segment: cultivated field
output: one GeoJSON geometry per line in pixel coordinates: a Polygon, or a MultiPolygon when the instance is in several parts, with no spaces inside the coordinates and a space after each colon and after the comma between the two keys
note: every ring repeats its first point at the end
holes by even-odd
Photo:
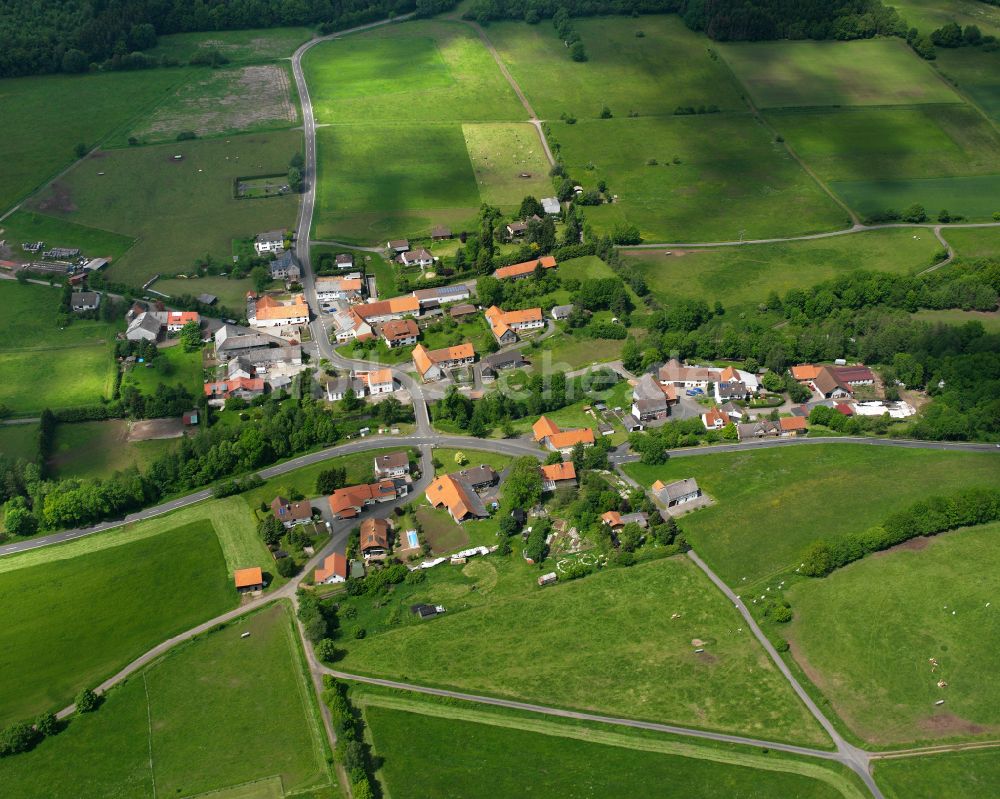
{"type": "Polygon", "coordinates": [[[763,303],[772,290],[781,295],[791,288],[805,288],[842,274],[861,269],[911,274],[931,265],[934,255],[941,249],[940,244],[929,230],[880,230],[810,241],[709,249],[626,251],[628,262],[642,273],[652,293],[663,302],[684,298],[718,300],[727,308],[763,303]]]}
{"type": "Polygon", "coordinates": [[[480,196],[460,125],[372,125],[329,126],[318,130],[319,179],[313,237],[320,240],[342,240],[368,243],[394,237],[424,233],[434,224],[441,223],[458,229],[473,222],[480,203],[480,196]]]}
{"type": "Polygon", "coordinates": [[[313,788],[316,799],[334,799],[338,796],[326,760],[328,754],[312,689],[305,677],[303,660],[287,609],[279,606],[254,614],[178,648],[110,692],[98,713],[74,719],[67,730],[29,753],[0,761],[0,773],[8,798],[23,799],[44,795],[53,799],[97,799],[113,796],[153,799],[157,796],[188,796],[260,780],[250,791],[215,795],[282,798],[287,792],[313,788]],[[247,712],[267,724],[248,727],[247,712]]]}
{"type": "Polygon", "coordinates": [[[719,115],[582,121],[574,125],[552,122],[550,140],[559,144],[569,172],[587,188],[594,188],[600,179],[605,179],[611,192],[619,197],[618,202],[584,210],[588,221],[600,232],[605,233],[621,220],[637,225],[646,241],[707,241],[792,235],[838,228],[846,222],[846,214],[810,178],[779,143],[772,142],[768,132],[748,114],[719,115]]]}
{"type": "MultiPolygon", "coordinates": [[[[995,121],[1000,122],[1000,87],[995,77],[1000,71],[1000,52],[984,52],[978,48],[964,48],[949,50],[943,48],[938,51],[937,68],[941,73],[958,84],[959,88],[964,92],[989,116],[995,121]]],[[[985,4],[975,3],[985,9],[990,9],[985,4]]]]}
{"type": "Polygon", "coordinates": [[[0,589],[6,598],[0,611],[7,645],[0,654],[0,723],[4,724],[68,705],[78,690],[96,685],[132,659],[167,638],[234,606],[236,598],[217,539],[209,522],[201,522],[175,528],[168,535],[146,538],[75,557],[34,565],[16,555],[1,562],[7,568],[0,578],[0,589]]]}
{"type": "Polygon", "coordinates": [[[429,122],[458,122],[516,120],[526,119],[527,114],[480,39],[468,25],[457,21],[433,20],[382,27],[365,33],[319,44],[310,50],[303,63],[318,123],[429,122]]]}
{"type": "Polygon", "coordinates": [[[81,224],[96,226],[138,238],[136,245],[109,269],[110,278],[135,285],[156,274],[172,274],[189,271],[195,260],[210,254],[218,260],[230,260],[233,239],[256,235],[257,231],[293,226],[298,199],[295,195],[265,200],[234,200],[233,179],[240,176],[286,172],[290,157],[302,148],[301,132],[291,131],[247,135],[225,139],[179,142],[167,145],[104,151],[86,159],[32,200],[33,210],[81,224]]]}
{"type": "Polygon", "coordinates": [[[798,565],[803,552],[811,542],[864,530],[880,522],[885,516],[933,493],[945,494],[967,487],[1000,484],[997,458],[991,453],[981,454],[843,444],[814,444],[801,446],[672,459],[664,466],[627,465],[625,470],[646,488],[659,478],[665,482],[693,476],[717,504],[685,517],[682,523],[685,535],[700,555],[732,586],[751,584],[798,565]],[[759,525],[747,520],[761,520],[759,525]]]}
{"type": "Polygon", "coordinates": [[[198,70],[150,115],[134,126],[128,133],[143,143],[174,141],[179,133],[189,131],[201,136],[289,128],[298,122],[298,101],[289,65],[263,64],[216,70],[198,70]]]}
{"type": "Polygon", "coordinates": [[[960,98],[935,74],[932,68],[899,39],[886,38],[851,41],[730,43],[719,45],[719,50],[738,78],[747,88],[755,104],[760,107],[881,105],[960,102],[960,98]]]}
{"type": "Polygon", "coordinates": [[[297,47],[312,37],[312,31],[304,27],[185,33],[160,36],[156,47],[146,52],[149,56],[172,58],[185,63],[192,58],[216,50],[232,63],[260,62],[290,57],[297,47]]]}
{"type": "Polygon", "coordinates": [[[989,221],[1000,206],[1000,174],[971,177],[940,178],[882,181],[861,180],[846,182],[831,182],[830,187],[842,197],[847,204],[862,214],[879,212],[885,209],[904,209],[914,202],[920,202],[935,218],[939,210],[946,209],[952,214],[959,214],[973,221],[989,221]]]}
{"type": "Polygon", "coordinates": [[[103,397],[109,395],[113,384],[114,368],[109,345],[116,332],[116,325],[95,321],[79,320],[62,329],[58,320],[61,295],[59,289],[0,280],[0,296],[5,312],[0,327],[0,403],[8,405],[17,413],[33,413],[48,407],[54,408],[97,403],[103,397]]]}
{"type": "Polygon", "coordinates": [[[951,753],[915,758],[878,761],[875,765],[874,774],[887,799],[992,799],[1000,782],[1000,753],[996,748],[987,750],[951,753]]]}
{"type": "Polygon", "coordinates": [[[27,261],[32,256],[21,249],[21,243],[43,241],[48,248],[54,246],[80,249],[83,255],[89,257],[106,257],[117,260],[132,246],[134,240],[130,237],[91,227],[74,224],[64,220],[27,211],[18,210],[0,223],[0,238],[7,241],[8,254],[4,257],[27,261]]]}
{"type": "Polygon", "coordinates": [[[474,607],[458,613],[455,606],[465,604],[460,586],[450,586],[451,602],[438,592],[433,577],[406,601],[440,602],[454,612],[430,623],[410,624],[356,641],[341,640],[349,649],[339,665],[345,670],[607,713],[744,733],[769,738],[824,744],[824,737],[732,609],[695,566],[682,557],[590,576],[583,580],[540,591],[533,586],[532,569],[524,568],[513,589],[507,582],[493,598],[483,598],[497,586],[497,568],[517,568],[503,563],[492,569],[490,561],[476,562],[474,607]],[[705,654],[695,654],[695,639],[704,641],[705,654]]]}
{"type": "Polygon", "coordinates": [[[533,27],[519,22],[492,24],[486,31],[540,118],[552,121],[567,113],[582,119],[597,118],[605,104],[616,117],[625,117],[631,110],[644,117],[671,115],[678,106],[714,105],[723,110],[743,110],[738,91],[724,65],[711,57],[712,41],[689,30],[677,16],[615,17],[572,21],[585,46],[589,61],[573,62],[553,26],[547,21],[533,27]]]}
{"type": "Polygon", "coordinates": [[[787,635],[796,659],[855,733],[878,746],[957,738],[996,738],[1000,728],[1000,694],[993,679],[995,654],[1000,643],[1000,608],[994,607],[1000,554],[995,544],[1000,525],[995,523],[913,541],[839,570],[827,578],[796,582],[786,594],[796,615],[787,635]]]}
{"type": "Polygon", "coordinates": [[[127,124],[153,107],[185,78],[181,70],[146,70],[138,72],[120,72],[80,76],[59,75],[0,80],[0,112],[4,120],[3,136],[0,140],[0,160],[4,165],[0,173],[0,214],[75,161],[74,148],[80,142],[91,148],[118,128],[127,124]]]}
{"type": "Polygon", "coordinates": [[[143,467],[179,443],[176,439],[138,441],[128,442],[128,423],[120,420],[59,424],[56,429],[55,444],[48,466],[58,478],[103,478],[130,467],[143,467]]]}
{"type": "Polygon", "coordinates": [[[526,791],[547,796],[658,796],[667,784],[672,793],[706,799],[741,796],[777,796],[832,799],[862,796],[852,782],[831,770],[797,760],[684,745],[659,736],[639,736],[605,728],[579,728],[542,719],[531,719],[388,697],[365,698],[365,718],[371,729],[374,747],[383,764],[379,775],[394,799],[434,796],[490,797],[505,799],[524,796],[526,791]],[[514,770],[496,756],[502,752],[529,752],[533,755],[514,770]],[[422,777],[418,784],[411,778],[418,770],[422,777]]]}
{"type": "Polygon", "coordinates": [[[553,192],[552,182],[548,176],[549,166],[535,129],[527,123],[495,123],[491,124],[467,124],[462,127],[469,158],[472,164],[482,201],[514,212],[527,194],[538,198],[551,196],[553,192]]]}

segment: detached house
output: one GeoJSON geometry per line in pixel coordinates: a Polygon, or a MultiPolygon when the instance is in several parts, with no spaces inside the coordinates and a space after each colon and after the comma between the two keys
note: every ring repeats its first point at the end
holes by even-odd
{"type": "Polygon", "coordinates": [[[482,500],[470,484],[465,481],[460,475],[444,475],[433,481],[424,494],[432,506],[436,508],[445,507],[455,522],[459,523],[470,518],[484,518],[489,515],[482,500]]]}
{"type": "Polygon", "coordinates": [[[370,395],[376,395],[392,393],[394,389],[394,378],[391,370],[387,368],[364,373],[359,371],[356,374],[366,386],[367,390],[370,395]]]}
{"type": "Polygon", "coordinates": [[[563,486],[575,486],[577,482],[575,467],[572,461],[565,461],[557,464],[547,465],[540,467],[542,478],[542,490],[545,492],[551,492],[563,486]]]}
{"type": "Polygon", "coordinates": [[[190,322],[200,324],[201,320],[200,316],[197,312],[181,311],[167,311],[165,325],[168,332],[179,332],[184,326],[190,322]]]}
{"type": "Polygon", "coordinates": [[[263,255],[267,253],[281,253],[284,249],[285,229],[264,232],[257,234],[254,240],[254,249],[258,255],[263,255]]]}
{"type": "Polygon", "coordinates": [[[302,294],[296,294],[290,300],[282,301],[268,295],[257,297],[252,293],[248,293],[247,300],[247,320],[252,327],[265,328],[288,326],[300,326],[309,323],[309,308],[302,294]]]}
{"type": "Polygon", "coordinates": [[[414,349],[412,355],[414,366],[424,382],[437,380],[443,378],[447,370],[464,366],[471,365],[475,360],[475,352],[470,341],[459,345],[436,350],[426,350],[421,344],[417,344],[414,349]]]}
{"type": "Polygon", "coordinates": [[[497,342],[503,345],[514,343],[522,332],[544,328],[545,322],[541,308],[534,308],[523,310],[506,312],[502,311],[496,306],[491,306],[484,314],[486,319],[497,342]]]}
{"type": "Polygon", "coordinates": [[[409,456],[407,452],[403,451],[398,451],[374,457],[374,473],[375,477],[380,479],[391,478],[400,478],[410,473],[409,456]]]}
{"type": "Polygon", "coordinates": [[[73,312],[83,312],[93,310],[97,310],[100,304],[101,298],[100,293],[89,291],[74,292],[71,296],[71,308],[73,312]]]}
{"type": "Polygon", "coordinates": [[[824,366],[819,368],[817,375],[811,382],[814,389],[818,392],[826,399],[846,398],[851,396],[852,392],[851,388],[840,380],[835,371],[829,367],[824,366]]]}
{"type": "Polygon", "coordinates": [[[291,502],[278,495],[272,502],[270,506],[273,514],[286,528],[290,529],[296,526],[310,522],[312,517],[312,507],[308,501],[291,502]]]}
{"type": "Polygon", "coordinates": [[[388,348],[392,349],[416,344],[419,338],[419,329],[415,321],[410,319],[390,320],[381,325],[381,335],[388,348]]]}
{"type": "Polygon", "coordinates": [[[776,437],[780,435],[781,429],[779,424],[764,418],[759,418],[751,422],[737,425],[739,440],[758,439],[776,437]]]}
{"type": "Polygon", "coordinates": [[[707,430],[720,430],[728,425],[732,421],[728,415],[724,413],[717,407],[713,406],[709,411],[701,415],[702,421],[707,430]]]}
{"type": "Polygon", "coordinates": [[[694,477],[665,484],[658,479],[651,487],[654,497],[664,506],[668,508],[674,507],[692,502],[700,498],[702,493],[694,477]]]}
{"type": "Polygon", "coordinates": [[[669,403],[667,394],[662,386],[652,375],[644,374],[639,379],[633,389],[632,416],[642,423],[667,419],[669,413],[669,403]]]}
{"type": "Polygon", "coordinates": [[[425,268],[433,265],[434,259],[430,252],[423,248],[419,249],[403,252],[396,259],[398,263],[405,267],[414,267],[425,268]]]}
{"type": "Polygon", "coordinates": [[[336,518],[344,519],[357,517],[365,507],[372,505],[391,501],[399,497],[405,496],[409,490],[409,481],[401,479],[384,479],[375,483],[352,486],[339,489],[328,498],[331,511],[336,518]]]}
{"type": "Polygon", "coordinates": [[[342,555],[338,553],[334,553],[323,560],[322,566],[316,568],[314,574],[314,584],[318,585],[345,582],[348,574],[348,566],[346,558],[342,555]]]}
{"type": "Polygon", "coordinates": [[[272,280],[283,280],[289,282],[298,282],[301,278],[301,268],[297,260],[291,251],[282,251],[269,265],[272,280]]]}
{"type": "Polygon", "coordinates": [[[579,428],[563,431],[553,422],[543,415],[532,427],[533,435],[536,441],[550,451],[557,451],[565,456],[570,454],[577,444],[581,444],[585,447],[592,447],[595,442],[593,430],[589,428],[579,428]]]}
{"type": "Polygon", "coordinates": [[[337,300],[345,300],[349,302],[357,302],[362,299],[363,291],[363,281],[359,273],[347,276],[327,278],[316,278],[315,287],[318,301],[327,303],[337,300]]]}
{"type": "Polygon", "coordinates": [[[360,527],[360,533],[359,548],[366,560],[373,557],[383,557],[389,553],[389,538],[392,527],[388,519],[367,518],[363,521],[360,527]]]}

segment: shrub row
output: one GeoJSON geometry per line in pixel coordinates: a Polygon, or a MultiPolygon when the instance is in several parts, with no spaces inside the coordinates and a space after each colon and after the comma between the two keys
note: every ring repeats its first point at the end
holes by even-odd
{"type": "Polygon", "coordinates": [[[351,785],[351,793],[355,799],[371,799],[375,795],[371,778],[372,766],[367,745],[363,743],[364,726],[361,716],[355,710],[348,699],[346,685],[328,676],[324,676],[324,699],[330,710],[337,743],[334,755],[346,772],[351,785]]]}

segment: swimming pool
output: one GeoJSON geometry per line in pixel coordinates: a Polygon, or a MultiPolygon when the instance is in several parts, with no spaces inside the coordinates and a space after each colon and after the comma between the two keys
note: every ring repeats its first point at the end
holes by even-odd
{"type": "Polygon", "coordinates": [[[408,530],[406,533],[409,548],[416,548],[419,546],[419,542],[418,535],[416,530],[408,530]]]}

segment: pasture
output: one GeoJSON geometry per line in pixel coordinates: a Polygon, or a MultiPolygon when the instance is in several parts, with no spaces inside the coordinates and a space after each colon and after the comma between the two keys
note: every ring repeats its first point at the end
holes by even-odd
{"type": "Polygon", "coordinates": [[[1000,524],[993,523],[912,541],[841,569],[826,578],[798,581],[785,593],[796,615],[787,633],[794,657],[855,734],[879,746],[971,738],[995,739],[1000,729],[1000,690],[992,676],[995,670],[995,654],[1000,643],[996,576],[1000,567],[1000,553],[995,544],[1000,524]]]}
{"type": "Polygon", "coordinates": [[[528,123],[491,123],[487,124],[464,124],[462,130],[482,201],[515,212],[523,198],[529,194],[537,198],[552,196],[554,192],[551,180],[548,176],[549,166],[536,130],[528,123]]]}
{"type": "Polygon", "coordinates": [[[127,441],[129,423],[119,420],[57,424],[54,447],[48,465],[50,470],[60,479],[77,478],[104,478],[131,467],[142,468],[178,444],[176,439],[137,441],[127,441]]]}
{"type": "MultiPolygon", "coordinates": [[[[232,68],[192,70],[190,79],[178,88],[148,116],[135,124],[128,132],[128,136],[137,138],[142,144],[174,141],[180,132],[194,132],[197,136],[232,134],[292,127],[299,122],[298,99],[288,64],[259,64],[232,68]]],[[[124,144],[127,137],[123,134],[119,143],[124,144]]]]}
{"type": "Polygon", "coordinates": [[[569,173],[586,188],[594,188],[600,179],[606,180],[610,192],[618,196],[618,202],[584,209],[588,221],[600,233],[609,233],[616,222],[625,221],[638,226],[646,241],[706,241],[785,236],[827,230],[845,225],[846,215],[794,161],[782,144],[773,142],[766,129],[747,114],[581,121],[573,126],[552,122],[549,140],[558,142],[569,173]]]}
{"type": "Polygon", "coordinates": [[[471,27],[459,21],[438,19],[408,22],[404,25],[390,25],[340,39],[321,43],[312,48],[302,61],[318,123],[437,122],[505,121],[526,119],[527,115],[487,49],[471,27]]]}
{"type": "Polygon", "coordinates": [[[874,776],[888,799],[991,799],[995,794],[996,787],[1000,782],[1000,757],[996,748],[979,751],[955,752],[928,756],[875,761],[874,776]]]}
{"type": "Polygon", "coordinates": [[[889,38],[848,41],[792,41],[719,44],[719,51],[759,108],[810,106],[910,105],[925,103],[957,103],[961,100],[934,71],[901,40],[889,38]]]}
{"type": "MultiPolygon", "coordinates": [[[[995,77],[1000,71],[1000,52],[984,52],[978,48],[940,49],[935,63],[939,72],[957,83],[960,89],[964,92],[995,122],[1000,122],[1000,87],[995,77]]],[[[985,10],[996,11],[983,3],[975,3],[985,10]]]]}
{"type": "Polygon", "coordinates": [[[188,796],[214,790],[223,791],[214,795],[280,799],[292,792],[314,789],[313,797],[329,799],[339,796],[326,761],[328,754],[311,685],[307,682],[301,651],[286,607],[276,606],[244,618],[176,648],[110,692],[99,712],[74,718],[67,729],[29,753],[0,761],[6,797],[22,799],[44,795],[53,799],[99,799],[110,796],[149,799],[159,796],[188,796]],[[266,726],[248,728],[246,708],[258,719],[266,719],[266,726]],[[221,789],[258,781],[232,793],[221,789]]]}
{"type": "Polygon", "coordinates": [[[317,132],[318,166],[318,186],[313,238],[364,243],[424,233],[431,225],[439,223],[459,228],[472,222],[480,204],[480,198],[461,128],[458,124],[370,125],[321,127],[317,132]]]}
{"type": "Polygon", "coordinates": [[[38,424],[13,424],[11,425],[0,425],[0,454],[13,460],[22,459],[28,461],[36,461],[38,457],[38,424]]]}
{"type": "Polygon", "coordinates": [[[1000,255],[1000,226],[988,228],[959,228],[947,229],[944,233],[947,240],[955,249],[958,255],[964,258],[975,258],[990,257],[1000,255]]]}
{"type": "Polygon", "coordinates": [[[20,566],[18,555],[5,559],[0,588],[6,599],[0,612],[7,645],[0,654],[0,724],[30,717],[44,711],[61,709],[81,688],[92,687],[142,653],[165,639],[234,606],[237,599],[212,525],[204,521],[175,528],[168,534],[125,543],[88,554],[34,565],[28,559],[20,566]]]}
{"type": "Polygon", "coordinates": [[[750,585],[797,566],[804,550],[815,540],[831,539],[873,526],[889,515],[932,493],[946,494],[967,487],[1000,485],[1000,469],[993,453],[969,453],[846,444],[813,444],[774,449],[674,458],[662,467],[628,463],[625,471],[646,488],[659,478],[666,482],[695,476],[702,490],[716,500],[716,504],[685,517],[680,524],[694,548],[730,586],[750,585]],[[748,519],[762,520],[761,525],[747,524],[748,519]]]}
{"type": "Polygon", "coordinates": [[[543,719],[506,716],[480,710],[384,697],[362,699],[375,750],[382,764],[379,776],[394,799],[434,796],[491,797],[495,799],[514,799],[528,792],[546,796],[660,796],[665,786],[675,795],[708,799],[739,796],[793,796],[802,799],[837,799],[862,796],[852,782],[836,772],[813,763],[746,752],[678,744],[662,736],[637,735],[606,727],[580,728],[543,719]],[[516,769],[509,768],[498,755],[504,752],[532,752],[516,769]],[[413,780],[414,773],[421,773],[419,782],[413,780]]]}
{"type": "Polygon", "coordinates": [[[79,224],[97,226],[139,239],[133,248],[109,268],[110,279],[138,286],[156,273],[171,274],[187,271],[196,260],[209,254],[218,260],[230,260],[233,238],[252,236],[262,230],[294,226],[298,198],[294,195],[264,200],[234,200],[233,181],[238,176],[284,172],[292,155],[303,148],[300,131],[283,131],[218,139],[177,142],[167,145],[101,151],[84,160],[34,198],[32,209],[79,224]]]}
{"type": "Polygon", "coordinates": [[[89,257],[107,257],[113,260],[122,256],[133,244],[132,238],[101,229],[74,224],[57,218],[19,209],[0,223],[0,239],[5,239],[10,250],[9,257],[19,260],[31,257],[21,249],[21,243],[43,241],[46,245],[80,249],[83,255],[89,257]]]}
{"type": "Polygon", "coordinates": [[[573,26],[580,34],[589,59],[584,63],[573,62],[550,21],[532,27],[519,22],[492,23],[486,32],[541,119],[558,120],[563,113],[583,119],[596,119],[606,104],[616,117],[626,117],[631,110],[644,117],[671,115],[678,106],[714,105],[723,110],[744,110],[739,93],[725,66],[710,55],[715,45],[703,35],[690,31],[676,15],[657,15],[638,18],[612,17],[573,20],[573,26]]]}
{"type": "Polygon", "coordinates": [[[865,180],[831,182],[830,187],[850,206],[861,214],[876,213],[886,209],[902,210],[914,203],[922,204],[934,219],[940,209],[947,209],[952,215],[959,214],[972,221],[990,221],[1000,208],[1000,173],[989,175],[962,177],[873,181],[865,180]]]}
{"type": "Polygon", "coordinates": [[[164,98],[185,78],[181,70],[158,69],[135,72],[117,72],[77,76],[57,75],[0,80],[0,115],[4,120],[3,138],[0,142],[0,160],[5,165],[0,174],[0,215],[75,161],[74,147],[80,142],[92,148],[114,131],[147,111],[164,98]]]}
{"type": "MultiPolygon", "coordinates": [[[[768,738],[825,744],[823,735],[726,600],[688,559],[678,558],[595,574],[579,581],[538,591],[532,583],[536,570],[499,561],[498,568],[522,570],[520,594],[483,599],[497,581],[476,574],[477,592],[452,592],[452,602],[437,592],[433,577],[417,589],[415,601],[440,602],[451,610],[445,617],[418,624],[411,623],[359,640],[340,640],[348,649],[339,666],[345,670],[572,708],[722,730],[768,738]],[[461,611],[463,593],[478,605],[461,611]],[[705,653],[694,653],[696,639],[704,642],[705,653]]],[[[485,569],[489,561],[477,561],[476,569],[485,569]]]]}
{"type": "Polygon", "coordinates": [[[156,47],[146,52],[149,56],[175,59],[181,62],[187,62],[192,58],[216,50],[234,64],[268,61],[290,57],[299,45],[312,38],[313,32],[307,27],[278,28],[200,32],[173,34],[159,37],[156,47]]]}
{"type": "Polygon", "coordinates": [[[737,247],[658,250],[626,250],[627,261],[643,275],[652,293],[663,303],[681,298],[719,300],[727,308],[754,305],[764,302],[772,290],[781,295],[793,288],[805,288],[854,270],[869,269],[909,275],[929,266],[941,246],[929,230],[895,230],[889,229],[833,237],[817,240],[737,247]]]}

